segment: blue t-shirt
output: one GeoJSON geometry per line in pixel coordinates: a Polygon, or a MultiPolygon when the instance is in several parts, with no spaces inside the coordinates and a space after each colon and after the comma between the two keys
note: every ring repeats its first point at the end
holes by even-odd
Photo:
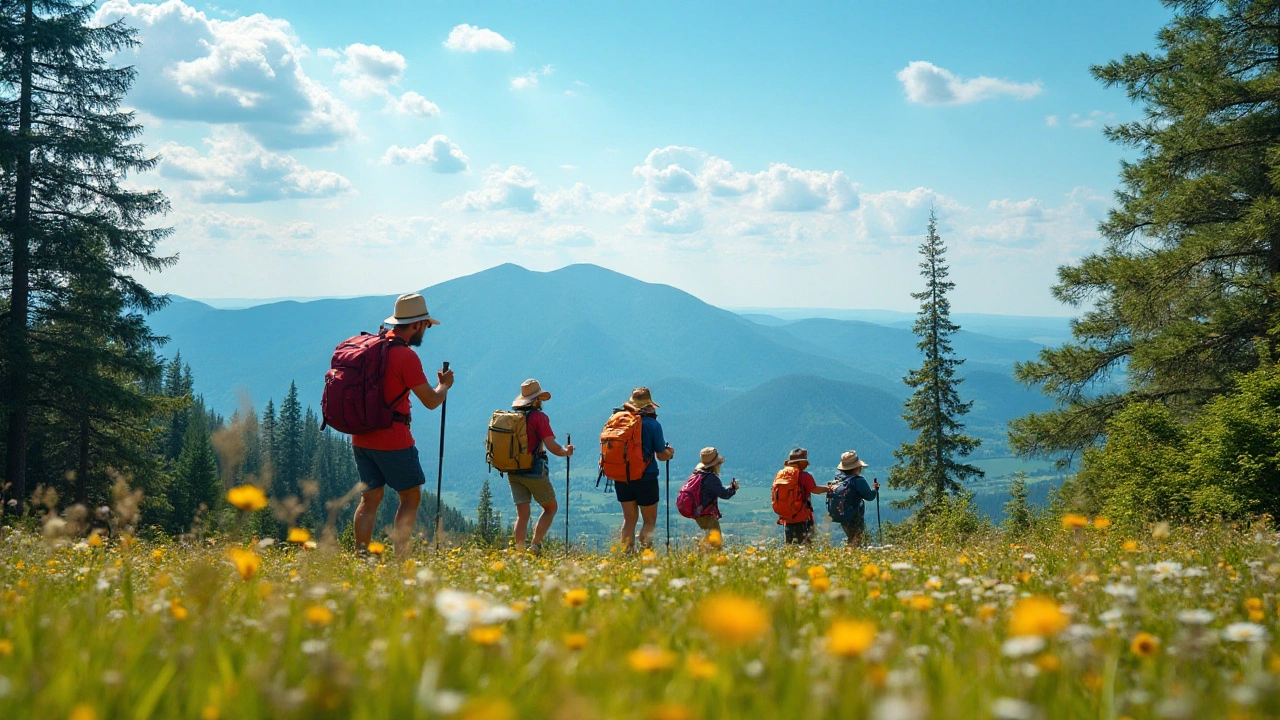
{"type": "Polygon", "coordinates": [[[655,417],[644,415],[642,419],[642,450],[645,457],[649,458],[649,462],[641,479],[657,479],[660,474],[656,453],[665,449],[666,443],[661,426],[655,417]]]}

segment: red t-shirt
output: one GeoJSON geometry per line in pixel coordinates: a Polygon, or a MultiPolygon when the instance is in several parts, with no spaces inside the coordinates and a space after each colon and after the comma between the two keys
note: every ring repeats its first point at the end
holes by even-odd
{"type": "Polygon", "coordinates": [[[527,416],[526,421],[527,425],[530,451],[536,455],[539,451],[541,443],[546,439],[555,439],[555,434],[551,427],[548,416],[541,410],[533,410],[527,416]]]}
{"type": "Polygon", "coordinates": [[[800,516],[795,522],[803,522],[815,519],[814,518],[810,496],[815,493],[816,487],[816,482],[812,475],[804,471],[800,471],[798,479],[798,484],[807,492],[806,499],[806,508],[800,516]]]}
{"type": "MultiPolygon", "coordinates": [[[[384,401],[390,403],[407,390],[427,383],[421,360],[415,352],[408,347],[396,344],[388,349],[386,376],[384,380],[384,401]]],[[[352,440],[353,446],[376,450],[403,450],[414,446],[414,441],[408,424],[396,421],[390,428],[353,436],[352,440]]],[[[412,392],[406,394],[391,408],[396,412],[406,415],[410,413],[412,392]]]]}

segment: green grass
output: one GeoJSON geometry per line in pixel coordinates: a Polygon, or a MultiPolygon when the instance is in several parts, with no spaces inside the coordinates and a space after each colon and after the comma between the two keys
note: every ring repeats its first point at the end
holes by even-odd
{"type": "Polygon", "coordinates": [[[940,542],[870,551],[734,543],[707,552],[691,544],[651,557],[590,554],[534,557],[474,548],[359,558],[327,542],[310,551],[280,541],[269,548],[222,539],[161,546],[108,540],[101,548],[6,527],[0,540],[0,718],[397,718],[771,718],[1048,717],[1274,717],[1280,714],[1280,660],[1276,654],[1279,554],[1272,530],[1216,528],[1177,530],[1168,539],[1090,528],[1068,531],[1055,527],[1021,543],[995,533],[958,546],[940,542]],[[1042,596],[1068,615],[1044,639],[1008,643],[1014,606],[1025,596],[1042,596]],[[844,619],[871,622],[876,632],[872,645],[848,657],[835,654],[827,636],[844,619]],[[700,610],[728,594],[745,600],[726,623],[707,623],[700,610]],[[259,571],[245,580],[227,557],[232,546],[251,549],[263,558],[259,571]],[[1143,631],[1160,641],[1150,657],[1135,656],[1130,643],[1143,631]],[[648,644],[657,648],[647,664],[629,654],[648,644]],[[1178,616],[1191,609],[1206,614],[1203,627],[1178,616]],[[1267,635],[1253,642],[1230,639],[1248,631],[1267,635]]]}

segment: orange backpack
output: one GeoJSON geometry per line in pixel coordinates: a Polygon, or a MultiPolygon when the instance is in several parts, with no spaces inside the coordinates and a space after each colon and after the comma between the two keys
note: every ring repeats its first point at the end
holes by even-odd
{"type": "Polygon", "coordinates": [[[776,474],[772,487],[772,506],[774,511],[779,517],[778,524],[788,524],[801,522],[810,506],[808,499],[808,491],[800,485],[800,470],[792,466],[786,466],[776,474]]]}
{"type": "Polygon", "coordinates": [[[625,410],[620,410],[611,415],[600,436],[601,448],[600,468],[603,475],[615,482],[627,482],[640,479],[647,466],[642,447],[642,415],[625,410]]]}

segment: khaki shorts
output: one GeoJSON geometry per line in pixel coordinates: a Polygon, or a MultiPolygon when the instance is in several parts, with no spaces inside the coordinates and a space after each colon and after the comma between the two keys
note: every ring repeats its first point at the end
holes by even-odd
{"type": "Polygon", "coordinates": [[[702,516],[695,518],[695,520],[701,529],[708,531],[714,530],[719,531],[720,529],[720,519],[713,516],[702,516]]]}
{"type": "Polygon", "coordinates": [[[544,469],[542,475],[528,475],[508,474],[508,478],[513,500],[516,505],[530,503],[532,499],[537,501],[540,506],[545,506],[556,501],[555,491],[549,479],[548,471],[544,469]]]}

